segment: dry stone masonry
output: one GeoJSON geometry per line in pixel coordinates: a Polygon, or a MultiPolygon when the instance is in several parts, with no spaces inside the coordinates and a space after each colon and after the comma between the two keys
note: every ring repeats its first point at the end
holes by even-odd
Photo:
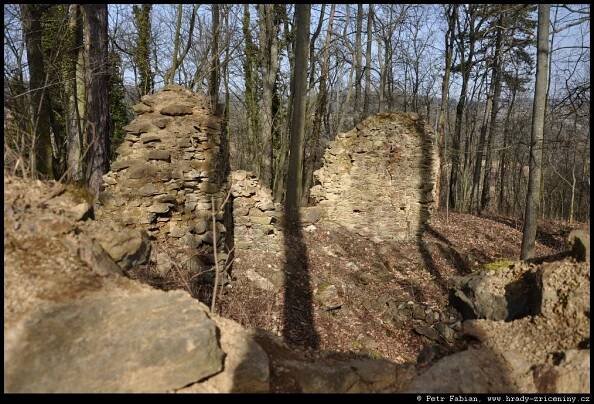
{"type": "MultiPolygon", "coordinates": [[[[214,263],[212,255],[213,233],[211,201],[214,197],[216,209],[221,206],[228,192],[225,170],[227,159],[225,146],[221,144],[221,128],[220,117],[212,115],[208,98],[199,96],[179,86],[168,86],[162,92],[142,97],[141,102],[133,107],[138,116],[130,124],[124,127],[127,133],[122,144],[117,150],[118,156],[111,169],[104,177],[104,189],[100,196],[98,219],[107,218],[130,227],[146,231],[151,240],[156,240],[151,257],[158,275],[165,277],[177,265],[183,265],[192,272],[202,271],[214,263]]],[[[226,229],[223,212],[217,212],[216,237],[219,250],[218,258],[223,264],[228,257],[224,246],[226,229]]]]}
{"type": "Polygon", "coordinates": [[[436,179],[439,164],[437,150],[432,131],[415,113],[381,113],[367,118],[349,132],[339,134],[330,144],[324,155],[324,166],[313,174],[318,184],[312,188],[311,195],[326,211],[327,218],[340,224],[362,235],[379,240],[411,240],[421,231],[433,208],[436,197],[436,179]]]}
{"type": "Polygon", "coordinates": [[[279,246],[277,234],[281,231],[280,225],[282,210],[279,204],[274,204],[271,191],[267,188],[261,185],[257,178],[253,173],[241,170],[231,172],[231,192],[233,199],[234,236],[236,250],[243,250],[255,247],[277,250],[279,246]]]}
{"type": "MultiPolygon", "coordinates": [[[[256,253],[268,255],[273,261],[275,257],[284,257],[286,249],[283,228],[283,210],[281,204],[274,203],[271,190],[260,183],[256,175],[248,171],[238,170],[232,172],[230,176],[233,217],[234,262],[238,263],[256,253]]],[[[259,265],[255,268],[245,267],[244,275],[253,285],[261,289],[278,291],[283,287],[284,275],[281,267],[273,264],[259,265]]],[[[316,206],[300,208],[300,226],[307,227],[317,222],[323,217],[323,210],[316,206]]]]}

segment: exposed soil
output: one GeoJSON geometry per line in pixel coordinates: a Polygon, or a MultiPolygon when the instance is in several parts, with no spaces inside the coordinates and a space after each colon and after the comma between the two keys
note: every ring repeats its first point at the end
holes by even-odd
{"type": "MultiPolygon", "coordinates": [[[[445,214],[437,213],[421,239],[416,242],[399,243],[395,242],[376,243],[355,234],[333,223],[317,223],[314,230],[301,232],[306,251],[308,271],[304,273],[304,284],[309,284],[315,297],[318,288],[328,284],[335,285],[342,302],[340,309],[327,310],[314,298],[311,303],[313,316],[314,332],[319,337],[319,345],[312,355],[323,352],[357,356],[383,357],[398,364],[415,362],[424,347],[435,345],[430,339],[414,331],[412,321],[396,325],[386,320],[384,313],[390,301],[403,302],[411,301],[426,306],[439,313],[442,320],[457,321],[459,315],[448,306],[448,290],[454,276],[467,274],[480,268],[484,264],[498,260],[518,260],[522,237],[521,226],[517,220],[499,217],[479,217],[467,214],[450,213],[446,224],[445,214]]],[[[286,270],[285,253],[265,252],[265,246],[237,252],[233,268],[234,281],[231,287],[226,288],[217,306],[221,315],[235,320],[247,327],[259,327],[283,336],[283,323],[302,321],[298,308],[289,313],[296,313],[294,318],[283,319],[284,293],[258,289],[243,275],[250,269],[281,275],[286,270]]],[[[540,224],[535,256],[540,257],[556,254],[563,249],[565,237],[573,226],[547,222],[540,224]]],[[[441,342],[440,356],[466,347],[466,341],[457,339],[452,343],[441,342]]],[[[292,249],[293,241],[289,241],[285,249],[292,249]]],[[[309,345],[304,339],[300,345],[309,345]]]]}

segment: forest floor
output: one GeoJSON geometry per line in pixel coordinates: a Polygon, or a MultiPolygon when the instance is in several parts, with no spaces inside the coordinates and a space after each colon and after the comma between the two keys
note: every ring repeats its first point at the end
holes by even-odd
{"type": "MultiPolygon", "coordinates": [[[[385,314],[396,305],[409,304],[417,305],[431,315],[436,314],[442,321],[453,322],[459,319],[458,314],[448,306],[448,293],[454,277],[471,273],[494,261],[514,261],[519,258],[522,235],[521,221],[499,216],[477,216],[450,212],[447,223],[444,213],[436,213],[421,239],[414,242],[393,242],[375,243],[336,224],[327,222],[319,223],[301,234],[306,251],[308,271],[304,273],[303,285],[310,285],[312,298],[310,303],[313,320],[313,333],[317,334],[320,343],[317,349],[304,349],[304,354],[311,357],[336,355],[382,357],[398,364],[416,362],[423,348],[438,345],[442,356],[464,348],[466,342],[457,338],[449,343],[421,335],[414,330],[415,319],[396,322],[385,314]],[[337,292],[333,299],[339,302],[341,308],[328,310],[316,297],[322,289],[327,289],[330,284],[337,292]]],[[[261,328],[283,336],[283,324],[304,320],[298,317],[287,319],[283,309],[284,295],[282,288],[277,291],[266,291],[257,288],[245,277],[245,272],[270,268],[277,270],[286,266],[285,253],[275,253],[256,248],[237,254],[233,269],[233,288],[226,288],[218,306],[221,315],[237,321],[245,326],[261,328]]],[[[586,226],[547,221],[539,223],[536,247],[536,257],[551,256],[564,250],[566,237],[571,229],[586,226]]],[[[292,249],[290,242],[284,248],[292,249]]]]}

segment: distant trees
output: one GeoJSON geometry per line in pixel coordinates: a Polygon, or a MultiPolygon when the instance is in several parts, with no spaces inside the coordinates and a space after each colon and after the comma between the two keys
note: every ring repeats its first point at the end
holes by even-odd
{"type": "MultiPolygon", "coordinates": [[[[252,170],[272,189],[276,203],[286,199],[295,103],[294,75],[297,64],[297,6],[283,5],[109,5],[108,40],[89,37],[90,24],[100,24],[84,5],[5,5],[5,97],[6,117],[5,163],[22,173],[28,171],[40,176],[98,185],[98,173],[107,168],[104,155],[114,156],[132,105],[143,95],[158,90],[167,83],[177,83],[211,96],[216,103],[223,100],[225,132],[228,137],[232,167],[252,170]],[[103,139],[99,150],[96,135],[103,139]]],[[[440,204],[444,208],[485,215],[499,213],[524,218],[529,181],[532,104],[534,86],[536,7],[523,4],[489,5],[467,4],[438,6],[389,4],[373,5],[318,4],[311,7],[312,32],[307,44],[305,105],[301,171],[301,204],[308,203],[309,189],[315,184],[313,172],[323,164],[324,149],[338,132],[352,128],[359,120],[380,111],[415,111],[436,129],[441,157],[440,204]]],[[[537,217],[575,221],[589,218],[589,149],[589,43],[582,39],[589,35],[589,5],[553,5],[544,129],[541,180],[537,217]]]]}
{"type": "MultiPolygon", "coordinates": [[[[174,48],[172,58],[171,67],[165,72],[164,81],[167,84],[172,84],[174,76],[179,68],[182,64],[191,47],[197,10],[198,5],[194,5],[192,9],[186,41],[186,45],[181,52],[182,30],[181,32],[182,26],[183,4],[178,4],[177,15],[177,20],[174,41],[174,48]]],[[[218,5],[216,5],[216,9],[218,9],[218,5]]]]}

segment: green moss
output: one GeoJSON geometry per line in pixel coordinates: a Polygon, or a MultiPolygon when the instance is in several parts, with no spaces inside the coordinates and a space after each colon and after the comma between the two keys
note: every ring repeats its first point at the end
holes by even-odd
{"type": "Polygon", "coordinates": [[[353,350],[358,351],[362,350],[364,347],[364,346],[361,341],[357,340],[356,340],[352,342],[352,346],[353,350]]]}
{"type": "Polygon", "coordinates": [[[504,260],[499,260],[488,263],[483,265],[481,269],[488,270],[498,270],[505,269],[509,267],[514,264],[514,261],[503,259],[504,260]]]}

